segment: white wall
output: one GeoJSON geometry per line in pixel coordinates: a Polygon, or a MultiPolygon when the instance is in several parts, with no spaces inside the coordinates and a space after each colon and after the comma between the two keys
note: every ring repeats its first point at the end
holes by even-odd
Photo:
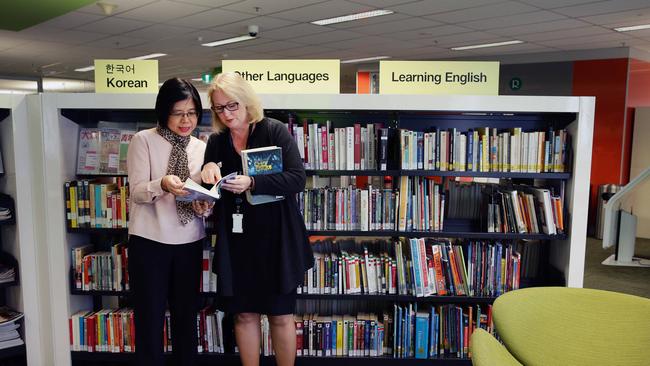
{"type": "MultiPolygon", "coordinates": [[[[650,134],[650,107],[636,108],[635,114],[632,151],[630,173],[630,181],[637,176],[644,170],[650,167],[650,134]]],[[[624,207],[632,209],[638,220],[637,225],[637,237],[646,238],[650,238],[650,180],[646,180],[637,187],[632,196],[626,203],[624,207]]]]}

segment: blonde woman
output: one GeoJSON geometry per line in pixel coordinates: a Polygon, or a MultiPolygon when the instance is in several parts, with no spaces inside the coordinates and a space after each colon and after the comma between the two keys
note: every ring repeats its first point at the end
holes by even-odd
{"type": "Polygon", "coordinates": [[[296,352],[295,324],[293,315],[295,307],[295,289],[302,281],[305,271],[313,265],[313,254],[307,238],[305,226],[296,204],[295,194],[304,190],[306,179],[304,168],[296,145],[285,126],[279,121],[265,117],[259,100],[249,84],[237,73],[222,73],[215,78],[208,91],[215,132],[208,140],[201,177],[205,183],[213,183],[226,174],[242,171],[241,150],[275,145],[282,148],[283,169],[281,173],[252,177],[239,175],[221,186],[226,192],[213,208],[218,239],[213,270],[217,273],[219,294],[226,311],[235,315],[235,335],[243,366],[255,366],[259,364],[260,341],[260,314],[268,314],[276,360],[279,366],[294,365],[296,352]],[[250,205],[244,197],[248,189],[254,193],[286,196],[284,200],[258,205],[250,205]]]}

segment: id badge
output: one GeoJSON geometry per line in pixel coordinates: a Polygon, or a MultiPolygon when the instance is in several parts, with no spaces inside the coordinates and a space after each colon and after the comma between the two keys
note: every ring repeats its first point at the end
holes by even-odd
{"type": "Polygon", "coordinates": [[[243,214],[233,213],[232,215],[233,221],[232,233],[243,233],[243,214]]]}

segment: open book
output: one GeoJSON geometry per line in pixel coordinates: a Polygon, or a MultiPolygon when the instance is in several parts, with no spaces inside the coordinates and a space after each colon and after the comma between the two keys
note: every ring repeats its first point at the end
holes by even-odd
{"type": "Polygon", "coordinates": [[[192,201],[196,200],[209,201],[215,201],[221,198],[221,194],[220,189],[222,184],[229,179],[234,178],[237,174],[237,172],[233,172],[223,177],[209,190],[205,188],[201,185],[197,183],[190,178],[185,181],[183,189],[190,193],[185,196],[176,196],[176,200],[181,201],[192,201]]]}
{"type": "MultiPolygon", "coordinates": [[[[272,146],[258,148],[242,150],[241,152],[243,171],[244,175],[252,177],[262,175],[280,173],[283,171],[282,156],[282,147],[272,146]]],[[[246,195],[248,202],[252,205],[256,205],[283,200],[284,196],[267,195],[261,194],[256,194],[246,191],[246,195]]]]}

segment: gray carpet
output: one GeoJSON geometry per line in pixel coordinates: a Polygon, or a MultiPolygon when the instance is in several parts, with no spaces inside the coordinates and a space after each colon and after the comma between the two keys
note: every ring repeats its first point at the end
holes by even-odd
{"type": "MultiPolygon", "coordinates": [[[[594,238],[587,238],[587,242],[585,264],[584,287],[588,288],[608,290],[650,298],[650,268],[642,268],[611,266],[602,265],[601,262],[614,253],[614,248],[602,249],[602,241],[594,238]]],[[[650,239],[637,238],[635,249],[635,256],[646,258],[650,258],[650,239]]]]}

